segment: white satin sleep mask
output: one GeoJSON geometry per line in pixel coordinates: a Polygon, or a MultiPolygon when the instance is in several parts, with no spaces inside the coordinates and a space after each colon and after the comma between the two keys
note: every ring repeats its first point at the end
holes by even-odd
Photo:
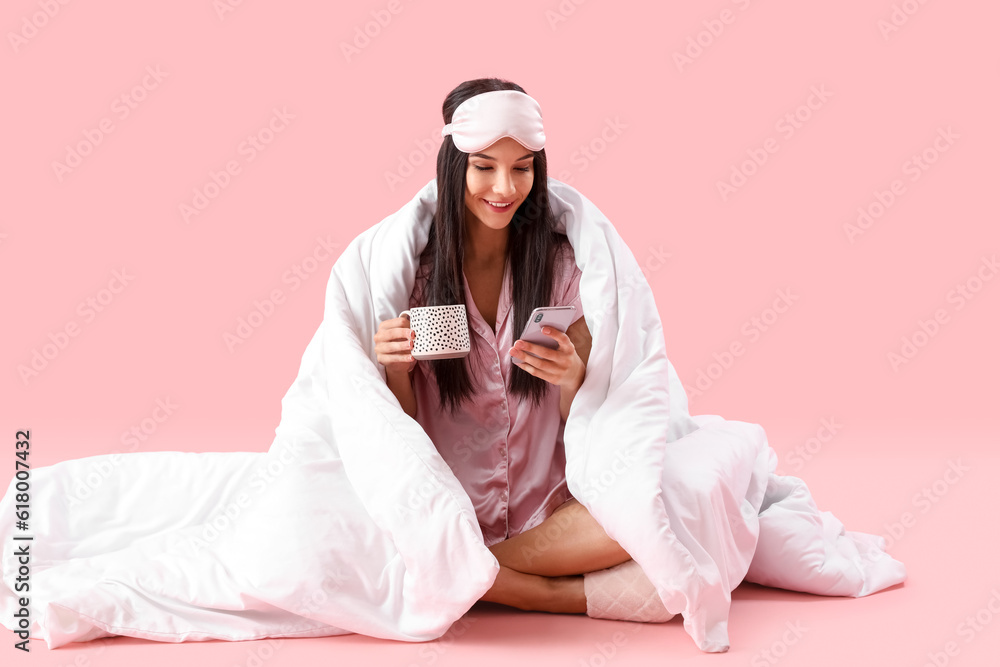
{"type": "Polygon", "coordinates": [[[482,93],[467,99],[456,108],[451,121],[442,128],[442,137],[451,135],[455,145],[461,152],[472,153],[482,150],[504,137],[512,137],[531,151],[541,150],[545,144],[545,138],[540,107],[536,100],[524,93],[514,90],[502,90],[482,93]]]}

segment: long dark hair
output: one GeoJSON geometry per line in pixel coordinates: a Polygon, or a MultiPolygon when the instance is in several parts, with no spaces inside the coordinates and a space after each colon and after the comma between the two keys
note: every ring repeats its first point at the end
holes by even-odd
{"type": "MultiPolygon", "coordinates": [[[[554,215],[549,207],[546,153],[542,150],[534,151],[533,166],[534,176],[531,190],[510,221],[506,258],[511,260],[512,286],[513,336],[520,335],[534,307],[550,304],[554,279],[553,270],[557,252],[570,247],[565,235],[556,231],[554,215]]],[[[421,305],[465,304],[462,270],[464,252],[465,196],[467,185],[468,154],[457,149],[450,135],[445,136],[437,156],[437,208],[429,231],[428,242],[421,255],[419,274],[427,277],[421,305]]],[[[437,380],[441,406],[449,406],[452,413],[480,390],[478,383],[474,386],[473,377],[481,377],[487,368],[477,373],[469,368],[473,353],[462,359],[438,359],[427,362],[437,380]]],[[[515,83],[496,78],[483,78],[463,82],[448,94],[443,104],[444,123],[451,122],[454,111],[463,101],[480,93],[501,90],[527,91],[515,83]]],[[[537,405],[544,397],[551,384],[513,366],[507,392],[532,400],[537,405]]],[[[482,343],[473,334],[471,342],[474,346],[482,343]]]]}

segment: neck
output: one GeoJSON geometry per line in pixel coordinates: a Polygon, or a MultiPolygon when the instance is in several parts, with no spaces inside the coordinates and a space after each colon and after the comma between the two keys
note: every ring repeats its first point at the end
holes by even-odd
{"type": "Polygon", "coordinates": [[[509,236],[509,225],[499,230],[490,228],[471,216],[467,216],[465,229],[463,262],[485,265],[493,264],[502,262],[505,258],[509,236]]]}

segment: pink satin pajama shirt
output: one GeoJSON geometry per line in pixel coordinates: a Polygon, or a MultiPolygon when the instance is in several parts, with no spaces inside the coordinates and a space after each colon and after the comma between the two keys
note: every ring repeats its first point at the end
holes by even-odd
{"type": "MultiPolygon", "coordinates": [[[[511,267],[508,258],[497,310],[497,330],[492,329],[479,312],[463,272],[465,301],[471,324],[472,346],[468,361],[482,390],[475,400],[466,402],[454,416],[441,406],[436,381],[424,362],[418,361],[413,372],[414,388],[417,400],[417,419],[471,498],[487,547],[539,525],[570,497],[565,478],[564,422],[559,412],[560,388],[547,382],[547,396],[537,405],[507,393],[509,374],[526,372],[513,363],[509,350],[521,332],[513,332],[512,284],[511,267]]],[[[566,243],[567,252],[559,253],[554,273],[553,302],[551,306],[575,305],[574,322],[583,315],[579,292],[580,269],[575,264],[572,248],[566,243]]],[[[420,306],[426,277],[418,275],[410,299],[410,308],[420,306]]]]}

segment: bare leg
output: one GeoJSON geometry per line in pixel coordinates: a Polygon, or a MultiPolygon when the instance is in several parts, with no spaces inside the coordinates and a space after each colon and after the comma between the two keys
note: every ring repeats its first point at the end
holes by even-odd
{"type": "Polygon", "coordinates": [[[572,497],[543,522],[525,532],[489,547],[501,565],[522,573],[552,577],[563,577],[608,568],[631,559],[630,555],[606,533],[584,506],[572,497]]]}
{"type": "Polygon", "coordinates": [[[543,611],[555,613],[586,613],[586,599],[584,593],[582,576],[549,577],[519,572],[508,567],[501,565],[493,586],[480,598],[482,601],[493,602],[529,611],[543,611]]]}

